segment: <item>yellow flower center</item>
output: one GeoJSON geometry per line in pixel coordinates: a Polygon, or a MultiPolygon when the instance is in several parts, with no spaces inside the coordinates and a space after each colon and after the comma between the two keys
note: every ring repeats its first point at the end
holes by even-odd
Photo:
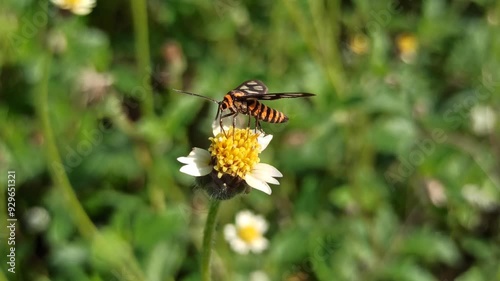
{"type": "Polygon", "coordinates": [[[70,9],[76,7],[80,5],[82,1],[80,0],[65,0],[62,4],[63,7],[67,9],[70,9]]]}
{"type": "Polygon", "coordinates": [[[261,236],[260,232],[253,226],[251,225],[247,226],[245,226],[238,229],[238,236],[247,243],[250,243],[261,236]]]}
{"type": "Polygon", "coordinates": [[[356,34],[355,36],[350,39],[350,44],[349,46],[352,52],[359,55],[364,54],[366,53],[369,47],[369,43],[367,38],[366,37],[366,36],[360,34],[356,34]]]}
{"type": "Polygon", "coordinates": [[[397,37],[397,45],[399,49],[402,54],[412,54],[416,52],[418,48],[418,39],[414,36],[410,34],[405,34],[397,37]]]}
{"type": "Polygon", "coordinates": [[[211,154],[212,160],[214,163],[214,169],[218,172],[218,176],[220,179],[224,173],[235,177],[237,176],[244,179],[245,177],[260,160],[258,156],[260,149],[260,145],[257,140],[259,134],[254,132],[248,128],[244,129],[237,128],[233,130],[232,126],[227,132],[227,136],[222,132],[216,136],[210,138],[212,143],[208,149],[211,154]]]}

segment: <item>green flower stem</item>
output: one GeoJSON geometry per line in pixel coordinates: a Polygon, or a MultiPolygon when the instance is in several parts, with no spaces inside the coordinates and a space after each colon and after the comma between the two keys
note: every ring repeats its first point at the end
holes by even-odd
{"type": "MultiPolygon", "coordinates": [[[[86,240],[94,242],[101,237],[99,232],[86,213],[73,190],[66,173],[62,167],[64,167],[58,150],[50,120],[48,99],[50,71],[50,67],[52,59],[51,55],[46,54],[42,61],[42,69],[43,76],[37,90],[38,97],[37,104],[37,113],[41,122],[42,131],[45,138],[46,152],[46,156],[51,176],[54,182],[55,188],[58,188],[60,193],[64,200],[79,232],[86,240]]],[[[145,280],[141,271],[138,265],[139,264],[133,255],[128,255],[124,260],[124,264],[120,264],[119,268],[123,268],[131,271],[126,275],[120,276],[118,280],[128,280],[129,276],[134,276],[134,280],[145,280]]],[[[0,274],[0,281],[2,280],[0,274]]]]}
{"type": "MultiPolygon", "coordinates": [[[[152,72],[150,62],[149,40],[148,23],[147,4],[146,0],[131,0],[131,8],[133,17],[135,41],[136,56],[138,71],[138,76],[142,84],[140,89],[137,93],[142,107],[143,119],[152,118],[154,113],[154,103],[152,87],[151,88],[150,79],[152,72]]],[[[136,154],[143,167],[148,171],[148,177],[152,179],[157,178],[153,169],[155,159],[151,150],[144,142],[136,142],[137,145],[136,154]]],[[[160,211],[165,208],[164,199],[164,192],[160,185],[154,182],[150,182],[147,188],[151,204],[156,211],[160,211]]]]}
{"type": "Polygon", "coordinates": [[[141,101],[143,113],[145,117],[152,116],[154,107],[153,100],[153,94],[150,82],[151,71],[149,45],[148,24],[147,5],[146,0],[131,0],[131,6],[133,18],[135,39],[136,58],[138,66],[138,71],[140,82],[144,84],[140,86],[142,89],[138,94],[142,96],[135,97],[141,101]]]}
{"type": "Polygon", "coordinates": [[[64,167],[59,153],[57,149],[56,143],[49,116],[48,93],[48,87],[51,61],[52,59],[51,55],[46,55],[43,59],[43,76],[38,91],[38,114],[41,121],[42,129],[45,140],[47,161],[49,165],[50,173],[56,187],[60,189],[60,193],[66,203],[80,233],[84,237],[89,240],[93,238],[97,232],[95,226],[85,212],[72,188],[67,176],[63,168],[64,167]]]}
{"type": "Polygon", "coordinates": [[[211,279],[210,260],[212,248],[213,235],[215,228],[216,222],[216,218],[220,203],[220,201],[215,199],[211,199],[210,204],[209,210],[205,226],[203,237],[202,253],[201,262],[201,271],[202,281],[210,281],[211,279]]]}

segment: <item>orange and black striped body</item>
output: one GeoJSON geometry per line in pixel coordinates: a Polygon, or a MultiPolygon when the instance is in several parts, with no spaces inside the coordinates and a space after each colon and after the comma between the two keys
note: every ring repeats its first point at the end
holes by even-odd
{"type": "MultiPolygon", "coordinates": [[[[267,106],[260,102],[262,100],[273,100],[285,98],[301,98],[314,96],[315,94],[300,92],[268,93],[268,89],[265,84],[258,80],[249,80],[244,82],[233,90],[228,92],[220,102],[216,100],[200,95],[193,93],[176,90],[178,92],[200,97],[209,100],[218,104],[218,109],[216,117],[220,124],[221,128],[223,127],[222,123],[222,119],[232,117],[233,119],[233,126],[235,126],[235,117],[239,114],[244,114],[256,118],[256,130],[260,127],[259,121],[262,121],[272,123],[283,123],[288,121],[288,117],[283,113],[267,106]],[[224,113],[225,109],[229,111],[229,113],[224,113]]],[[[250,126],[250,118],[249,120],[248,126],[250,126]]]]}
{"type": "Polygon", "coordinates": [[[272,123],[283,123],[288,121],[288,117],[286,115],[279,111],[271,108],[258,101],[257,99],[242,99],[247,96],[244,92],[233,90],[226,94],[223,100],[220,105],[222,110],[230,110],[234,115],[239,113],[255,117],[258,121],[262,121],[272,123]]]}
{"type": "Polygon", "coordinates": [[[272,123],[283,123],[288,121],[288,117],[280,111],[273,109],[267,106],[255,99],[253,100],[250,99],[246,101],[247,103],[247,108],[250,115],[262,121],[272,123]]]}

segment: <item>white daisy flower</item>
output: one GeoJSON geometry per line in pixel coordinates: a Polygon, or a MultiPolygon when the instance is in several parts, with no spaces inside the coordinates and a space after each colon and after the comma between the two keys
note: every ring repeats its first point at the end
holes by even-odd
{"type": "Polygon", "coordinates": [[[90,13],[95,6],[97,1],[93,0],[51,0],[51,2],[57,6],[62,9],[69,10],[73,13],[77,15],[86,15],[90,13]]]}
{"type": "MultiPolygon", "coordinates": [[[[178,160],[185,165],[180,168],[180,171],[189,175],[197,177],[210,176],[208,181],[215,186],[207,187],[213,190],[207,190],[212,196],[221,199],[228,199],[245,190],[244,181],[249,186],[270,195],[272,191],[268,183],[279,185],[279,181],[275,178],[283,176],[276,168],[268,164],[260,163],[259,155],[268,145],[272,139],[273,135],[266,135],[262,132],[247,128],[243,129],[239,128],[227,128],[221,130],[219,124],[213,126],[214,137],[209,138],[211,142],[208,151],[200,148],[194,148],[187,157],[179,157],[178,160]]],[[[205,181],[205,185],[209,184],[205,181]]]]}
{"type": "Polygon", "coordinates": [[[265,219],[261,216],[255,215],[250,211],[246,210],[247,211],[240,211],[236,216],[236,221],[235,225],[229,224],[224,227],[224,236],[234,251],[241,254],[246,254],[250,251],[254,253],[260,253],[268,247],[268,240],[262,235],[268,230],[268,225],[265,219]]]}
{"type": "Polygon", "coordinates": [[[470,116],[472,124],[472,128],[474,132],[478,135],[486,135],[492,132],[496,122],[496,116],[494,110],[489,106],[485,106],[477,105],[472,108],[470,112],[470,116]]]}

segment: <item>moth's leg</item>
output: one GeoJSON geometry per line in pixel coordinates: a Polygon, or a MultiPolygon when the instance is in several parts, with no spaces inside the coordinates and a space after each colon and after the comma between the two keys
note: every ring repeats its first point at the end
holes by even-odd
{"type": "MultiPolygon", "coordinates": [[[[232,119],[233,127],[233,132],[234,132],[235,124],[235,119],[238,114],[238,112],[233,112],[233,111],[224,115],[221,114],[220,118],[219,119],[220,126],[222,130],[223,131],[225,136],[227,137],[227,135],[223,128],[222,119],[225,118],[233,116],[233,121],[232,119]]],[[[234,136],[234,134],[233,133],[233,138],[234,136]]]]}

